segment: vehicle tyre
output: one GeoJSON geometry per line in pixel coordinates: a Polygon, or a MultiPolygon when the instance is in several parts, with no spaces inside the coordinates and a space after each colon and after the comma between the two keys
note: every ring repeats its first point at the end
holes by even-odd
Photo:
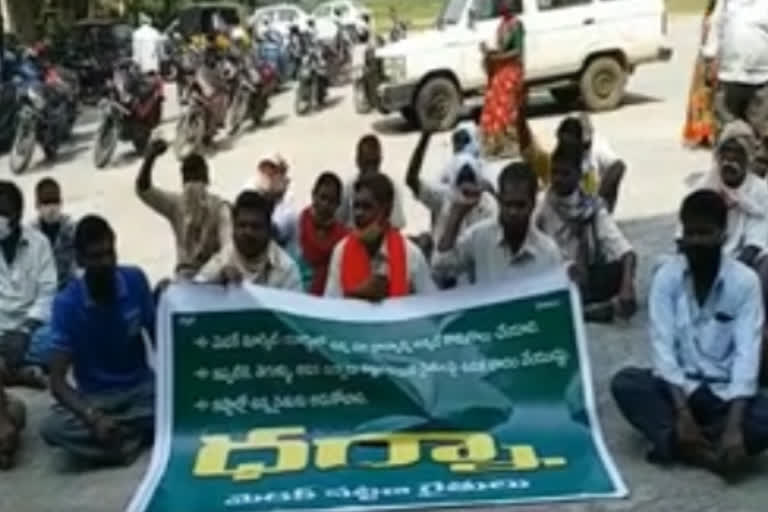
{"type": "Polygon", "coordinates": [[[365,78],[361,78],[356,80],[353,87],[354,93],[355,109],[358,114],[368,114],[373,110],[373,106],[369,99],[367,89],[365,82],[365,78]]]}
{"type": "Polygon", "coordinates": [[[36,145],[36,122],[33,118],[25,116],[21,116],[19,121],[11,148],[9,163],[12,174],[20,174],[25,171],[28,167],[36,145]]]}
{"type": "Polygon", "coordinates": [[[569,86],[557,87],[549,90],[550,94],[559,106],[569,109],[576,107],[581,97],[581,91],[577,85],[571,85],[569,86]]]}
{"type": "Polygon", "coordinates": [[[234,135],[238,133],[248,115],[249,106],[250,92],[244,88],[240,87],[236,92],[229,111],[229,131],[230,135],[234,135]]]}
{"type": "Polygon", "coordinates": [[[447,78],[441,77],[434,77],[423,84],[416,95],[415,110],[417,123],[419,127],[433,131],[443,131],[451,129],[457,122],[462,105],[462,97],[454,82],[447,78]]]}
{"type": "Polygon", "coordinates": [[[112,159],[118,143],[118,126],[116,121],[112,115],[106,115],[98,127],[94,149],[94,164],[97,168],[101,169],[107,166],[112,159]]]}
{"type": "Polygon", "coordinates": [[[269,107],[269,99],[267,95],[263,93],[257,95],[252,99],[251,112],[251,118],[254,125],[258,126],[263,122],[264,118],[269,107]]]}
{"type": "Polygon", "coordinates": [[[295,111],[297,115],[302,116],[308,114],[312,107],[313,96],[311,94],[307,89],[311,87],[307,82],[301,81],[296,89],[295,98],[295,111]]]}
{"type": "Polygon", "coordinates": [[[177,125],[176,136],[174,142],[174,150],[178,159],[182,159],[194,152],[198,151],[202,148],[206,134],[206,125],[204,112],[198,108],[192,108],[185,113],[179,121],[177,125]]]}
{"type": "Polygon", "coordinates": [[[137,154],[143,156],[145,153],[150,140],[152,131],[146,127],[136,127],[132,143],[137,154]]]}
{"type": "Polygon", "coordinates": [[[624,96],[628,75],[625,69],[616,57],[597,57],[588,63],[580,79],[581,96],[587,109],[594,111],[602,111],[614,109],[619,105],[624,96]]]}

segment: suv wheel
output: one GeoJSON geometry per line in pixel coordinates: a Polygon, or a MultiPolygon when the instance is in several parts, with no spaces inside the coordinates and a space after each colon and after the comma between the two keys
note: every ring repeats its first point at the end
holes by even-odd
{"type": "Polygon", "coordinates": [[[589,62],[582,75],[580,81],[581,94],[586,107],[590,110],[597,111],[611,110],[617,107],[623,98],[628,77],[627,72],[616,57],[597,57],[589,62]]]}
{"type": "Polygon", "coordinates": [[[442,77],[436,77],[430,79],[422,85],[416,97],[415,106],[415,112],[420,128],[432,131],[443,131],[451,129],[457,122],[462,105],[462,97],[456,86],[450,79],[442,77]]]}

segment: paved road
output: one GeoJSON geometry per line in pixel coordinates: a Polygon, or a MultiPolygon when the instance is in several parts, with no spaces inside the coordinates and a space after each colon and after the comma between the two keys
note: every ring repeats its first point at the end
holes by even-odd
{"type": "MultiPolygon", "coordinates": [[[[616,215],[641,256],[642,294],[646,293],[649,264],[659,253],[670,250],[676,209],[686,188],[686,178],[707,168],[709,157],[705,152],[687,152],[680,147],[680,132],[697,32],[697,20],[682,18],[671,24],[677,52],[673,62],[641,68],[630,83],[631,97],[623,109],[595,117],[596,128],[609,138],[631,166],[616,215]]],[[[765,510],[768,494],[764,476],[753,477],[734,488],[703,472],[684,469],[659,470],[643,463],[644,446],[620,418],[607,392],[607,381],[612,373],[627,363],[641,364],[648,360],[644,313],[629,325],[588,328],[599,411],[609,445],[633,494],[629,500],[544,507],[529,507],[516,510],[691,512],[756,512],[765,510]]],[[[280,151],[290,160],[295,199],[303,205],[307,200],[314,175],[329,168],[345,176],[352,174],[354,145],[362,132],[375,131],[384,137],[386,170],[401,182],[407,161],[418,135],[404,131],[400,120],[355,116],[349,90],[337,90],[339,104],[325,113],[302,119],[294,118],[290,94],[279,97],[270,113],[271,127],[250,133],[212,157],[215,189],[233,197],[249,176],[260,153],[280,151]]],[[[62,181],[67,207],[73,213],[98,212],[109,217],[118,231],[121,260],[143,265],[154,279],[165,276],[172,267],[173,251],[168,225],[141,205],[131,191],[138,164],[127,156],[109,170],[97,171],[91,166],[90,139],[94,126],[83,126],[74,145],[54,169],[37,168],[17,180],[30,195],[36,181],[47,174],[62,181]]],[[[104,512],[121,510],[142,476],[148,457],[128,469],[85,473],[62,467],[60,459],[44,448],[35,431],[50,401],[45,394],[23,393],[32,410],[19,467],[14,471],[0,476],[0,511],[41,512],[104,512]]],[[[562,113],[550,105],[538,105],[534,128],[548,143],[562,113]]],[[[157,183],[170,187],[179,187],[176,159],[169,156],[160,161],[155,173],[157,183]]],[[[426,161],[427,173],[436,173],[449,153],[448,138],[439,137],[426,161]]],[[[423,229],[429,220],[425,210],[409,198],[406,205],[410,230],[423,229]]],[[[168,136],[173,135],[172,121],[161,128],[168,136]]],[[[7,173],[7,161],[0,159],[0,175],[7,173]]]]}

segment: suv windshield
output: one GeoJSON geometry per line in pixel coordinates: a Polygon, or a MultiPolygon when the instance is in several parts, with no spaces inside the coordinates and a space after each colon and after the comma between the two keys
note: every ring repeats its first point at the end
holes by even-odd
{"type": "Polygon", "coordinates": [[[458,24],[461,19],[467,0],[446,0],[437,21],[438,26],[453,25],[458,24]]]}

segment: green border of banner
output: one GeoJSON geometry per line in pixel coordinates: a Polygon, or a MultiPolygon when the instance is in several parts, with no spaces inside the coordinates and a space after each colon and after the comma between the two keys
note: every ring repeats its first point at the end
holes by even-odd
{"type": "MultiPolygon", "coordinates": [[[[331,313],[335,318],[348,317],[353,322],[377,309],[377,318],[383,313],[389,319],[404,319],[425,315],[425,309],[440,311],[465,308],[468,303],[476,307],[559,290],[568,289],[574,323],[577,350],[586,410],[591,428],[592,440],[614,486],[614,492],[601,494],[578,494],[541,498],[476,500],[469,504],[465,501],[452,501],[406,505],[357,505],[323,508],[307,508],[312,511],[339,512],[366,510],[426,509],[550,503],[595,499],[626,498],[629,492],[605,444],[601,425],[597,413],[579,291],[561,270],[551,273],[487,288],[467,287],[442,293],[436,307],[426,296],[416,296],[387,302],[385,307],[358,302],[323,299],[249,285],[223,290],[219,287],[185,284],[172,285],[166,292],[158,310],[157,335],[157,380],[155,434],[155,443],[148,470],[126,509],[127,512],[144,512],[149,505],[169,464],[171,454],[173,423],[173,345],[163,341],[172,339],[172,314],[206,311],[234,311],[260,309],[276,310],[313,318],[326,318],[321,312],[331,313]],[[258,308],[258,304],[270,304],[269,308],[258,308]],[[189,293],[192,286],[195,293],[189,293]]],[[[275,512],[284,510],[276,506],[275,512]]]]}

